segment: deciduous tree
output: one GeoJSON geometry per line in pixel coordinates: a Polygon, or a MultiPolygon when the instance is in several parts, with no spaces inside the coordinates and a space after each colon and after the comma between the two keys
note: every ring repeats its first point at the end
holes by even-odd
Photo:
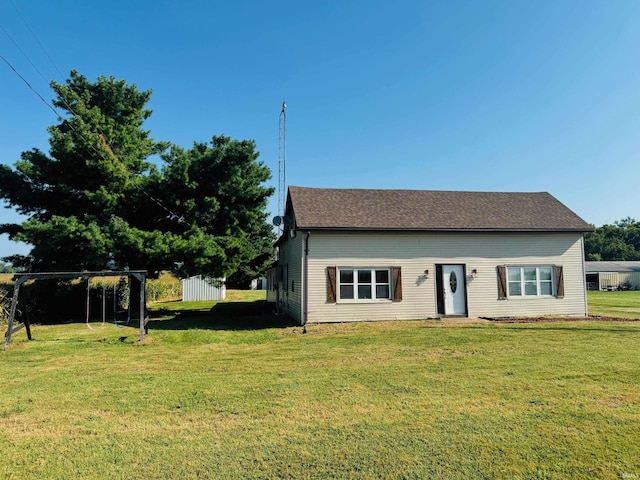
{"type": "Polygon", "coordinates": [[[610,224],[606,224],[585,235],[585,256],[587,260],[630,261],[640,260],[640,222],[629,217],[610,224]]]}

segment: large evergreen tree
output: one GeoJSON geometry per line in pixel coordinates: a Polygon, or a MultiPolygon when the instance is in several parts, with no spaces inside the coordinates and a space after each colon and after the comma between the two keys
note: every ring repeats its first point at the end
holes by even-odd
{"type": "Polygon", "coordinates": [[[145,269],[152,275],[162,270],[176,270],[183,274],[229,275],[241,268],[259,271],[269,255],[273,235],[266,219],[266,203],[273,190],[262,185],[270,176],[270,170],[259,160],[253,141],[238,141],[222,136],[214,136],[210,144],[196,143],[190,151],[153,140],[142,125],[152,112],[146,108],[151,92],[138,90],[136,86],[110,77],[99,77],[94,84],[74,70],[65,84],[51,83],[56,95],[55,106],[68,114],[58,124],[50,127],[50,150],[48,154],[36,149],[24,152],[14,168],[0,165],[0,197],[29,218],[21,224],[3,224],[0,229],[12,239],[33,245],[29,255],[8,258],[15,266],[37,271],[54,271],[113,268],[145,269]],[[148,158],[161,154],[165,164],[159,169],[148,158]]]}

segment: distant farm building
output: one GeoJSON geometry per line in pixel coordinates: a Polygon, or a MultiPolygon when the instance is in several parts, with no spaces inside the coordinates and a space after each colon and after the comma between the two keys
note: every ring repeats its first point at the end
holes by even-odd
{"type": "Polygon", "coordinates": [[[585,261],[585,268],[587,287],[590,290],[627,290],[631,289],[636,290],[640,289],[640,261],[585,261]]]}

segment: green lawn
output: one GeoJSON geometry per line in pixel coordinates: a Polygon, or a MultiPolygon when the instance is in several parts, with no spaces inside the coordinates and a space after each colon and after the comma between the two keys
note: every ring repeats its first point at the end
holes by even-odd
{"type": "Polygon", "coordinates": [[[605,316],[640,319],[640,291],[587,291],[588,298],[589,314],[597,316],[605,316]]]}
{"type": "Polygon", "coordinates": [[[265,313],[262,303],[233,294],[237,301],[190,305],[179,302],[157,305],[145,343],[138,345],[136,327],[120,329],[108,324],[92,332],[83,324],[33,327],[34,341],[28,343],[23,331],[17,333],[9,350],[1,354],[0,449],[5,455],[0,465],[0,478],[142,478],[462,478],[554,479],[559,478],[640,478],[640,322],[569,322],[451,326],[435,321],[310,325],[306,334],[265,313]]]}

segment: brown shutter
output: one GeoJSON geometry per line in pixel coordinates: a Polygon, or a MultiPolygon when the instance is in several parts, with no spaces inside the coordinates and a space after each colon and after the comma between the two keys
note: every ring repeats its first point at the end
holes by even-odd
{"type": "Polygon", "coordinates": [[[336,266],[328,266],[327,269],[327,303],[336,303],[336,266]]]}
{"type": "Polygon", "coordinates": [[[393,292],[393,301],[396,302],[402,301],[402,288],[401,271],[401,267],[392,267],[393,292]]]}
{"type": "Polygon", "coordinates": [[[555,290],[557,298],[564,298],[564,286],[563,271],[563,267],[555,265],[554,268],[554,272],[555,290]]]}
{"type": "Polygon", "coordinates": [[[507,299],[507,283],[506,266],[502,265],[497,266],[498,288],[498,299],[503,300],[507,299]]]}

